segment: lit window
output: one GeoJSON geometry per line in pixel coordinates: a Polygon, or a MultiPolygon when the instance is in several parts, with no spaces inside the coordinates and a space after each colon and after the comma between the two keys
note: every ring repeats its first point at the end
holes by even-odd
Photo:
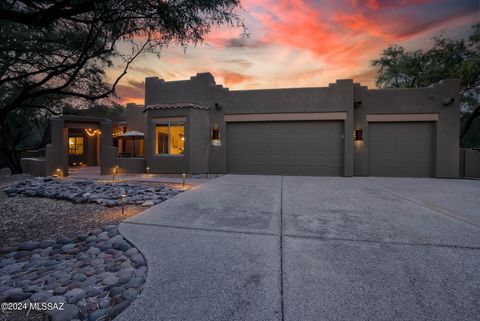
{"type": "Polygon", "coordinates": [[[174,123],[164,123],[156,125],[156,154],[184,155],[185,134],[183,122],[176,122],[174,123]]]}
{"type": "Polygon", "coordinates": [[[69,155],[83,155],[83,151],[85,149],[83,148],[84,144],[83,137],[69,137],[69,155]]]}

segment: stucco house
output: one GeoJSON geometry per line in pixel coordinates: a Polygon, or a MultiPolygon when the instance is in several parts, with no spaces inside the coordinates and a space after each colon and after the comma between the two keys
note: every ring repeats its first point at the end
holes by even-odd
{"type": "Polygon", "coordinates": [[[231,90],[217,84],[210,73],[200,73],[188,80],[166,81],[157,77],[147,77],[145,83],[145,106],[127,104],[124,121],[115,123],[105,119],[65,116],[52,120],[52,144],[47,147],[45,168],[47,176],[60,170],[66,176],[74,158],[79,162],[78,150],[82,149],[84,163],[100,166],[102,174],[111,174],[116,166],[119,172],[181,173],[218,173],[355,176],[459,177],[459,80],[446,80],[427,88],[405,89],[369,89],[350,80],[339,80],[327,87],[249,90],[231,90]],[[133,130],[144,133],[144,138],[135,142],[121,136],[133,130]]]}

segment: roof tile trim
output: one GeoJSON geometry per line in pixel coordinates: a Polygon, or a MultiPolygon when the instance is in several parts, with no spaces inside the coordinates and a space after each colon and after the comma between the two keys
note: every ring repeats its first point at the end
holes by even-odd
{"type": "Polygon", "coordinates": [[[144,110],[145,111],[149,110],[162,109],[171,109],[186,108],[199,109],[206,110],[210,110],[210,107],[209,107],[194,103],[174,103],[172,104],[157,104],[147,105],[144,110]]]}

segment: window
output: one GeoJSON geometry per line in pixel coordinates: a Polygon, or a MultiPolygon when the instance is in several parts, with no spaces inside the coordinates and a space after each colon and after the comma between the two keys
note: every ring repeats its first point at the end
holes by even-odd
{"type": "Polygon", "coordinates": [[[83,149],[84,151],[83,145],[84,147],[84,142],[83,137],[69,137],[69,155],[83,155],[83,149]]]}
{"type": "Polygon", "coordinates": [[[164,123],[156,125],[156,154],[177,155],[183,155],[184,153],[185,134],[184,129],[184,123],[182,122],[170,123],[164,123]]]}

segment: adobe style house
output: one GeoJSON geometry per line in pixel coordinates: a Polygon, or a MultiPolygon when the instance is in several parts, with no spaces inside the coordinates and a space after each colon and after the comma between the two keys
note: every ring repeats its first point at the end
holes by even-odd
{"type": "Polygon", "coordinates": [[[124,122],[114,123],[105,119],[93,119],[66,117],[54,119],[52,123],[52,144],[47,148],[46,163],[46,175],[54,174],[58,168],[66,175],[73,160],[82,156],[85,164],[100,165],[102,174],[111,174],[116,165],[119,172],[144,172],[148,169],[149,173],[219,173],[352,176],[459,177],[459,81],[446,80],[427,88],[409,89],[369,89],[349,80],[339,80],[327,87],[253,90],[231,90],[215,83],[214,77],[209,73],[201,73],[187,80],[167,82],[156,77],[145,78],[145,106],[127,104],[124,122]],[[145,134],[142,140],[122,138],[133,130],[145,134]]]}

